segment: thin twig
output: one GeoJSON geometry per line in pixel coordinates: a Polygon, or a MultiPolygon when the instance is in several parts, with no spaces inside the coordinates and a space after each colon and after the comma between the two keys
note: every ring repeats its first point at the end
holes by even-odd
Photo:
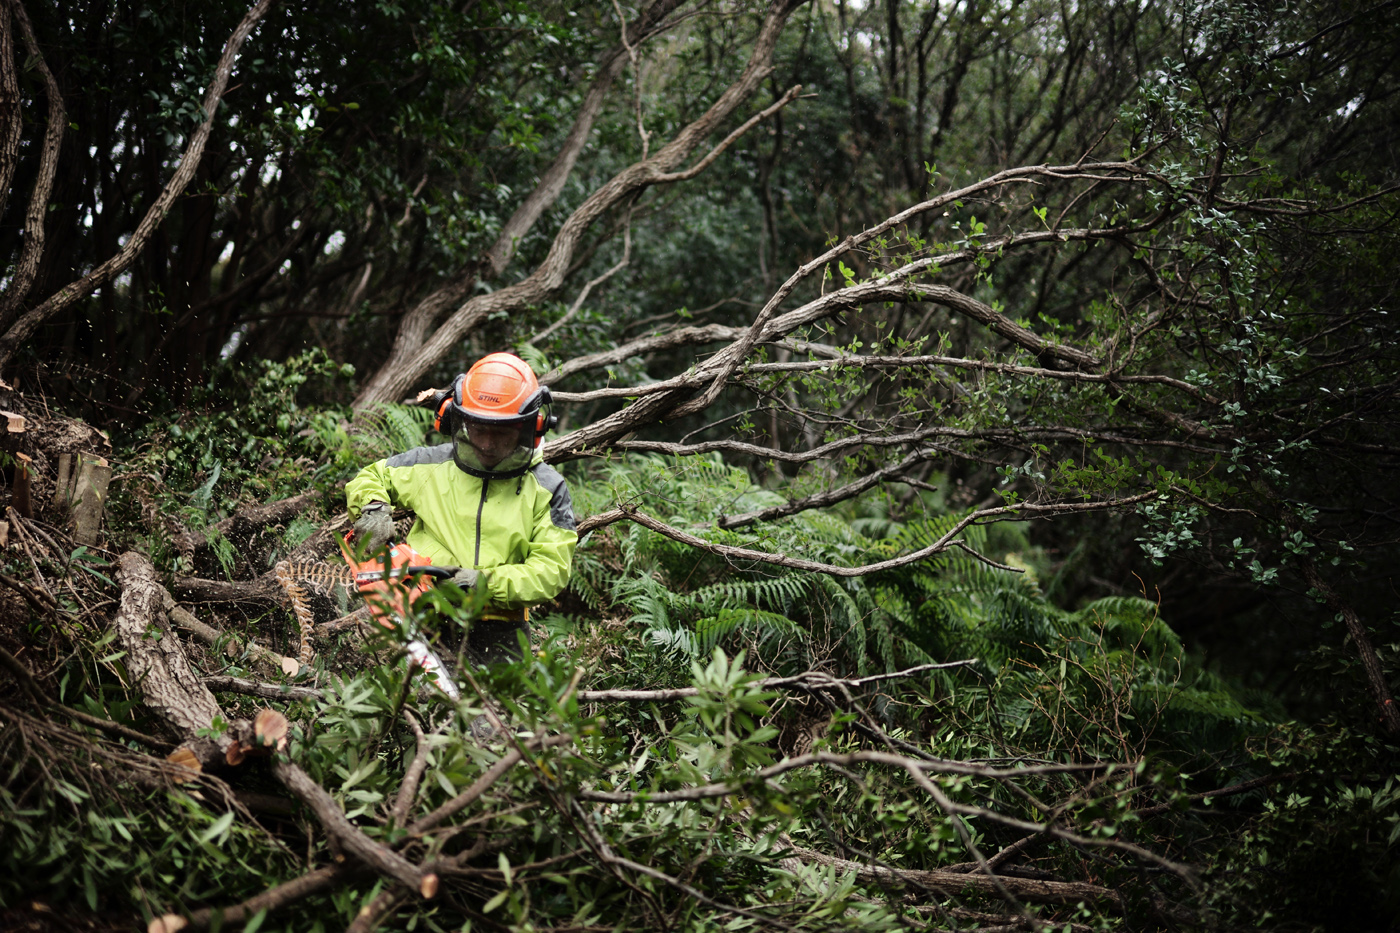
{"type": "MultiPolygon", "coordinates": [[[[418,836],[434,828],[450,817],[468,806],[482,795],[508,771],[524,757],[519,749],[510,749],[484,772],[464,791],[407,827],[407,836],[418,836]]],[[[540,749],[572,743],[572,736],[565,734],[533,739],[526,743],[526,748],[540,749]]]]}

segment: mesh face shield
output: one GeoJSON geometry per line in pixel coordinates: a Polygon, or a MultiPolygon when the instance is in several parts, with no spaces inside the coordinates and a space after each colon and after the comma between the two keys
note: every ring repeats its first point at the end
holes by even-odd
{"type": "Polygon", "coordinates": [[[535,451],[537,414],[533,412],[527,417],[511,419],[487,419],[463,413],[452,436],[454,460],[458,467],[472,475],[488,479],[514,478],[523,474],[530,466],[535,451]]]}

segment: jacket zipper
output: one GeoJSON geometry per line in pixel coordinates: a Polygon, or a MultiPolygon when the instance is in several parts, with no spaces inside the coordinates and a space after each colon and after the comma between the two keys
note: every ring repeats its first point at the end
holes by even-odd
{"type": "Polygon", "coordinates": [[[479,567],[480,563],[480,548],[482,532],[482,517],[484,506],[487,500],[489,483],[489,479],[482,478],[482,490],[478,510],[476,524],[476,536],[474,560],[474,567],[479,567]]]}

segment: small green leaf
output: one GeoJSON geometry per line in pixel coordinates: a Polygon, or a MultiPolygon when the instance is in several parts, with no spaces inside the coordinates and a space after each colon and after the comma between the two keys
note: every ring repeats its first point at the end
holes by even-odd
{"type": "Polygon", "coordinates": [[[199,836],[198,841],[202,843],[210,842],[210,841],[226,832],[230,827],[236,814],[230,810],[212,824],[209,829],[199,836]]]}

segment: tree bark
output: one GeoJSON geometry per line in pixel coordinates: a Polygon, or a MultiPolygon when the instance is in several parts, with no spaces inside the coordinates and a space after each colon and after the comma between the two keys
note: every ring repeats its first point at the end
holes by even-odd
{"type": "Polygon", "coordinates": [[[18,149],[22,126],[20,97],[15,63],[11,9],[9,3],[0,3],[0,217],[3,216],[18,160],[18,149]]]}
{"type": "Polygon", "coordinates": [[[177,637],[170,626],[165,607],[168,595],[156,579],[154,567],[146,557],[136,552],[127,552],[118,559],[118,572],[122,590],[118,613],[114,622],[119,640],[126,652],[125,667],[139,688],[146,705],[173,727],[204,767],[221,760],[222,747],[213,740],[197,736],[197,732],[208,727],[221,712],[216,699],[190,666],[177,637]]]}
{"type": "MultiPolygon", "coordinates": [[[[352,406],[359,412],[381,402],[396,401],[407,395],[414,383],[478,324],[493,314],[508,313],[544,300],[563,284],[576,248],[589,227],[608,210],[646,188],[691,176],[689,172],[670,175],[742,102],[752,96],[772,69],[770,62],[773,49],[790,13],[805,0],[772,0],[744,71],[703,115],[682,129],[673,140],[651,157],[628,167],[595,191],[567,219],[558,232],[544,261],[523,281],[487,294],[474,296],[463,304],[412,353],[396,353],[366,384],[352,406]]],[[[707,164],[713,154],[701,163],[707,164]]]]}
{"type": "MultiPolygon", "coordinates": [[[[23,37],[27,53],[42,77],[48,102],[48,119],[40,156],[40,166],[25,218],[23,246],[8,288],[0,299],[0,327],[7,326],[32,287],[44,246],[44,229],[66,121],[65,108],[57,82],[44,60],[23,4],[16,2],[13,6],[15,17],[23,37]]],[[[16,101],[16,122],[19,122],[18,101],[16,101]]],[[[4,187],[7,192],[10,183],[6,179],[4,187]]]]}
{"type": "Polygon", "coordinates": [[[170,208],[193,177],[211,132],[220,102],[232,71],[234,60],[245,39],[269,8],[272,0],[260,0],[247,13],[231,35],[217,64],[213,79],[203,102],[205,120],[193,134],[176,171],[121,250],[91,272],[61,289],[36,307],[19,317],[0,338],[0,370],[8,366],[18,351],[41,325],[129,267],[161,224],[170,208]]]}

